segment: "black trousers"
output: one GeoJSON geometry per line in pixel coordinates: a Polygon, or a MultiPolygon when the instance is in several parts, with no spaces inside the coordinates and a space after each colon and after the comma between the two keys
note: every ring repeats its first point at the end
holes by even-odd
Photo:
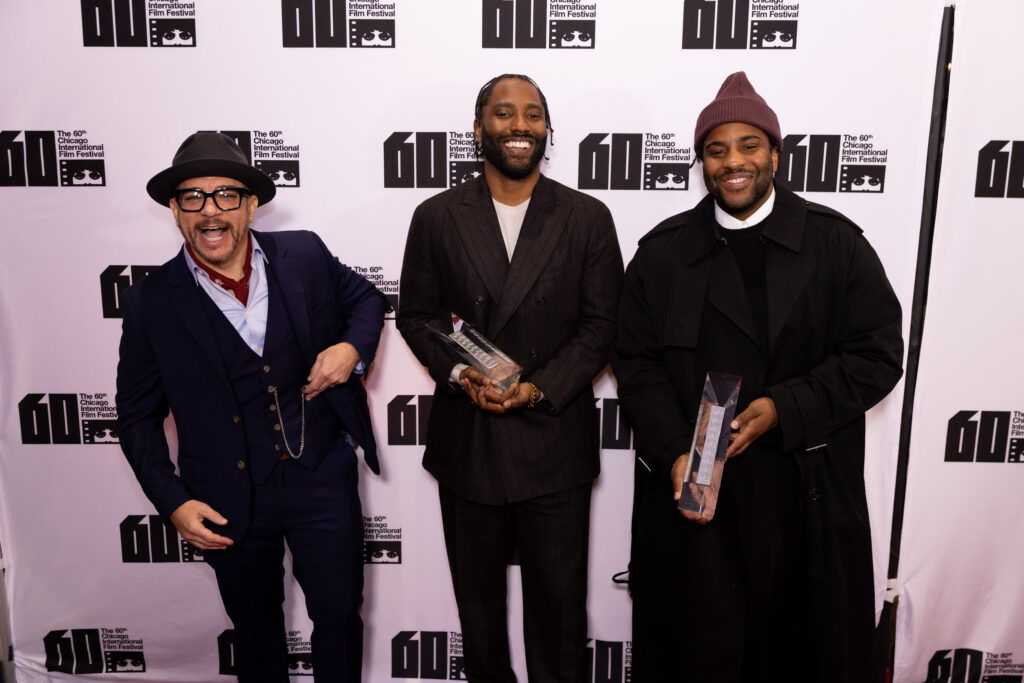
{"type": "Polygon", "coordinates": [[[341,440],[314,471],[292,460],[280,461],[265,484],[254,486],[250,529],[243,540],[227,550],[206,552],[206,559],[214,569],[226,611],[234,624],[234,660],[239,683],[288,683],[290,674],[308,674],[309,661],[302,657],[288,658],[284,617],[283,558],[285,540],[293,556],[293,573],[305,596],[307,610],[314,627],[311,636],[313,679],[316,683],[358,683],[361,679],[363,627],[359,612],[362,601],[363,577],[362,545],[363,532],[361,508],[357,488],[356,454],[341,440]]]}
{"type": "Polygon", "coordinates": [[[578,683],[584,674],[587,637],[586,597],[591,483],[574,488],[520,502],[494,506],[470,502],[440,485],[440,502],[444,535],[462,629],[466,679],[479,683],[506,683],[516,681],[510,661],[507,627],[507,568],[518,546],[522,579],[524,636],[528,677],[531,683],[578,683]]]}

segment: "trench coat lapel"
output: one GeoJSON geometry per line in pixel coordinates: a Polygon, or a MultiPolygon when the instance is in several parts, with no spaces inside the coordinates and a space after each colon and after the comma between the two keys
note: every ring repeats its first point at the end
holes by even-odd
{"type": "MultiPolygon", "coordinates": [[[[456,230],[469,255],[471,264],[484,284],[492,301],[499,301],[509,268],[509,262],[497,218],[484,177],[481,176],[467,184],[466,191],[461,202],[453,203],[450,210],[456,230]]],[[[464,311],[455,311],[460,315],[466,315],[464,311]]],[[[487,321],[479,321],[483,324],[487,321]]]]}
{"type": "Polygon", "coordinates": [[[549,259],[565,230],[570,209],[568,205],[558,202],[551,184],[542,176],[534,189],[499,299],[499,306],[492,319],[490,327],[491,334],[498,335],[509,321],[533,286],[549,259]]]}
{"type": "Polygon", "coordinates": [[[715,307],[731,322],[757,345],[758,341],[749,301],[739,268],[731,252],[727,249],[716,248],[721,241],[717,233],[717,224],[714,217],[713,201],[709,195],[702,201],[694,231],[690,232],[691,245],[687,248],[693,265],[699,258],[709,262],[703,268],[706,280],[706,296],[708,303],[715,307]]]}
{"type": "Polygon", "coordinates": [[[775,190],[777,194],[775,206],[772,213],[766,220],[763,234],[769,241],[766,257],[766,265],[769,347],[769,357],[773,357],[783,326],[809,282],[815,266],[814,261],[801,253],[807,210],[806,201],[794,194],[781,188],[776,184],[775,190]]]}
{"type": "Polygon", "coordinates": [[[168,283],[170,287],[170,301],[176,314],[217,371],[219,377],[229,386],[230,384],[218,344],[203,309],[203,304],[200,297],[206,295],[195,281],[195,277],[189,270],[185,259],[183,246],[175,260],[168,276],[168,283]]]}

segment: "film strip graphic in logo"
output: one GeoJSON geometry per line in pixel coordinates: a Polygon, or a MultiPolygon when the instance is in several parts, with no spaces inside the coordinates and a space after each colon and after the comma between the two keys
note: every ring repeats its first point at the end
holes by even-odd
{"type": "Polygon", "coordinates": [[[779,165],[774,179],[786,188],[796,192],[843,192],[877,194],[884,192],[889,149],[878,146],[874,134],[798,134],[785,135],[779,157],[779,165]]]}
{"type": "Polygon", "coordinates": [[[80,0],[83,32],[83,43],[85,47],[196,47],[196,3],[191,0],[80,0]]]}
{"type": "Polygon", "coordinates": [[[797,45],[797,36],[800,4],[787,0],[683,0],[683,24],[682,49],[795,49],[797,45]]]}
{"type": "Polygon", "coordinates": [[[393,132],[383,144],[384,188],[444,188],[456,186],[480,176],[483,172],[483,161],[476,159],[473,132],[448,131],[444,132],[393,132]]]}
{"type": "Polygon", "coordinates": [[[106,185],[105,152],[104,145],[93,143],[85,129],[53,130],[0,131],[0,186],[51,186],[74,187],[100,187],[106,185]]]}
{"type": "Polygon", "coordinates": [[[254,167],[264,172],[278,188],[286,187],[291,188],[300,187],[300,145],[291,143],[282,130],[260,130],[224,130],[220,132],[233,138],[254,167]]]}
{"type": "Polygon", "coordinates": [[[691,161],[691,148],[678,146],[676,133],[593,133],[586,136],[579,146],[578,188],[584,190],[689,190],[691,161]]]}
{"type": "Polygon", "coordinates": [[[394,48],[396,44],[396,0],[282,0],[282,18],[283,48],[394,48]]]}
{"type": "Polygon", "coordinates": [[[514,49],[594,49],[596,44],[597,0],[482,0],[482,48],[514,49]]]}

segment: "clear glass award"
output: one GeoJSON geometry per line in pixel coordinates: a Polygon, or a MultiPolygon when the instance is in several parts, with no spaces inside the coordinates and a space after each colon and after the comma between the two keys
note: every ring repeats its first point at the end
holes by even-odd
{"type": "Polygon", "coordinates": [[[695,431],[685,472],[682,494],[678,503],[678,509],[697,513],[709,520],[714,516],[724,468],[732,421],[735,414],[741,382],[740,376],[712,372],[707,373],[695,431]]]}
{"type": "Polygon", "coordinates": [[[466,363],[470,365],[489,378],[498,389],[503,392],[512,384],[519,381],[522,368],[486,338],[456,314],[452,313],[440,317],[426,323],[427,327],[437,335],[466,363]]]}

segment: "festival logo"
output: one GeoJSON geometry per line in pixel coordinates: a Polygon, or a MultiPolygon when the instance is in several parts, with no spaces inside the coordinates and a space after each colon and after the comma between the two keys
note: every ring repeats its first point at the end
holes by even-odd
{"type": "Polygon", "coordinates": [[[402,527],[391,526],[386,515],[376,515],[372,517],[364,515],[364,564],[402,564],[402,527]]]}
{"type": "Polygon", "coordinates": [[[161,563],[200,562],[204,561],[202,550],[181,538],[173,524],[158,515],[127,515],[119,526],[122,557],[122,563],[161,563]]]}
{"type": "Polygon", "coordinates": [[[27,445],[72,444],[119,444],[116,424],[117,412],[108,393],[28,393],[18,404],[22,443],[27,445]]]}
{"type": "Polygon", "coordinates": [[[292,0],[282,0],[283,47],[351,48],[395,48],[396,2],[372,0],[292,0]]]}
{"type": "Polygon", "coordinates": [[[775,180],[785,187],[795,192],[841,192],[880,193],[884,191],[886,167],[889,149],[877,146],[875,136],[871,134],[797,134],[784,135],[775,180]]]}
{"type": "Polygon", "coordinates": [[[100,275],[100,290],[103,318],[123,318],[122,298],[126,290],[133,284],[139,282],[151,272],[155,270],[158,266],[120,265],[109,265],[100,275]]]}
{"type": "Polygon", "coordinates": [[[86,130],[0,131],[0,186],[40,186],[93,187],[106,185],[104,145],[91,143],[86,130]]]}
{"type": "Polygon", "coordinates": [[[588,655],[586,663],[587,669],[583,680],[589,683],[631,683],[631,666],[632,646],[631,641],[613,641],[589,640],[587,648],[588,655]]]}
{"type": "Polygon", "coordinates": [[[476,158],[473,131],[465,132],[450,131],[446,132],[393,132],[383,144],[384,188],[442,188],[453,187],[483,174],[483,161],[476,158]]]}
{"type": "Polygon", "coordinates": [[[392,638],[392,679],[467,680],[464,667],[462,636],[461,632],[424,631],[401,631],[392,638]]]}
{"type": "Polygon", "coordinates": [[[220,132],[234,139],[253,166],[267,174],[276,187],[300,187],[299,159],[301,147],[297,144],[292,144],[281,130],[221,130],[220,132]]]}
{"type": "Polygon", "coordinates": [[[800,5],[789,0],[683,0],[683,24],[682,49],[795,49],[797,44],[797,33],[800,5]]]}
{"type": "Polygon", "coordinates": [[[680,147],[676,133],[592,133],[586,136],[579,145],[578,188],[585,190],[688,190],[690,168],[692,164],[690,147],[680,147]]]}
{"type": "Polygon", "coordinates": [[[195,1],[171,0],[80,0],[82,17],[83,43],[85,47],[196,47],[196,5],[195,1]]]}
{"type": "Polygon", "coordinates": [[[384,268],[381,266],[359,266],[349,265],[351,269],[364,277],[386,296],[388,303],[384,318],[387,320],[393,320],[397,311],[398,305],[399,285],[400,281],[397,277],[393,279],[388,279],[384,273],[384,268]]]}
{"type": "Polygon", "coordinates": [[[996,198],[1024,198],[1024,141],[994,140],[987,143],[979,150],[975,190],[975,197],[996,198]]]}
{"type": "Polygon", "coordinates": [[[1024,463],[1024,411],[989,411],[961,410],[948,420],[944,462],[1024,463]]]}
{"type": "Polygon", "coordinates": [[[559,49],[594,49],[595,43],[597,1],[579,0],[482,0],[482,48],[559,49]]]}
{"type": "Polygon", "coordinates": [[[425,445],[428,421],[433,398],[429,395],[397,395],[387,405],[387,445],[425,445]]]}
{"type": "MultiPolygon", "coordinates": [[[[289,629],[286,633],[288,672],[288,676],[314,676],[314,672],[311,643],[309,637],[301,631],[289,629]]],[[[219,634],[217,639],[218,661],[218,674],[230,676],[236,675],[233,641],[233,629],[228,629],[219,634]]]]}
{"type": "Polygon", "coordinates": [[[146,672],[142,638],[132,638],[126,627],[114,628],[59,629],[50,631],[43,639],[46,658],[45,663],[46,671],[77,674],[146,672]]]}
{"type": "Polygon", "coordinates": [[[990,653],[967,648],[958,648],[954,650],[938,650],[929,661],[927,675],[924,683],[1022,683],[1024,679],[1024,661],[1016,661],[1014,652],[990,653]]]}

